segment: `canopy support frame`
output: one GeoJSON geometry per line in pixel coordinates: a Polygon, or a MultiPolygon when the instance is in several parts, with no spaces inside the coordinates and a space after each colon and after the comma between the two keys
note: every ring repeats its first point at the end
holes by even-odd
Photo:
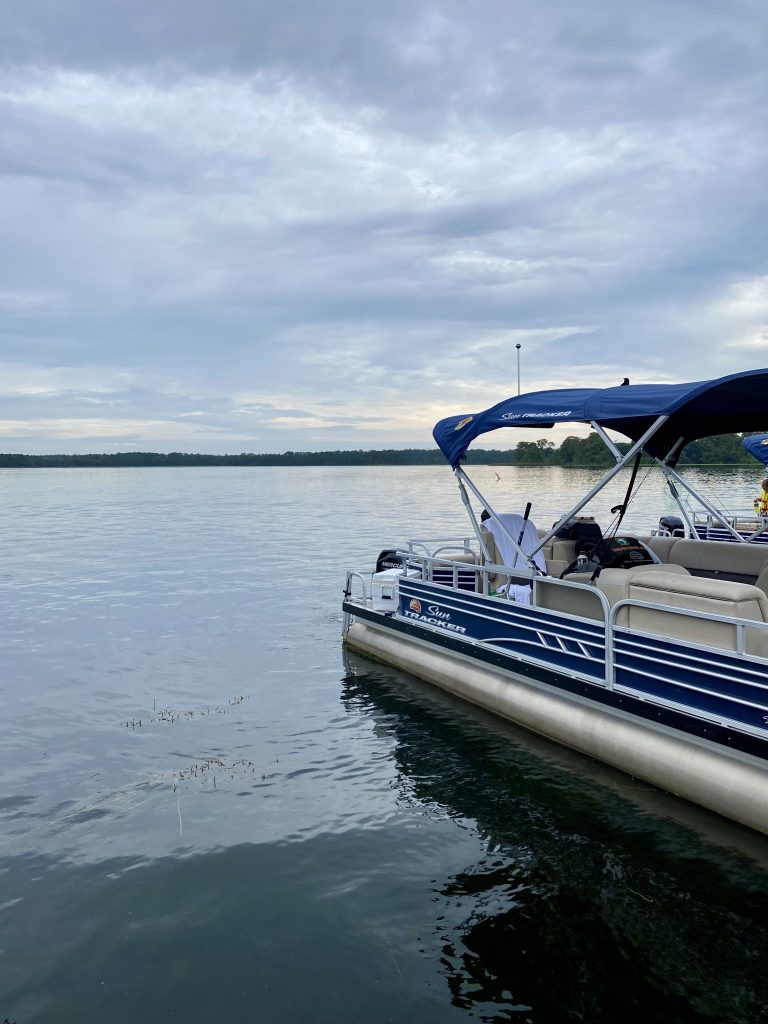
{"type": "Polygon", "coordinates": [[[669,419],[669,415],[661,415],[656,420],[640,438],[619,460],[587,493],[570,511],[563,515],[560,519],[541,540],[532,553],[531,557],[548,544],[562,527],[586,505],[636,456],[638,452],[642,452],[643,447],[664,424],[669,419]]]}
{"type": "Polygon", "coordinates": [[[680,495],[674,482],[666,473],[666,467],[662,462],[661,466],[663,474],[664,473],[668,488],[674,499],[687,525],[691,538],[696,539],[697,535],[695,527],[687,509],[680,495]]]}
{"type": "Polygon", "coordinates": [[[604,430],[600,424],[595,421],[591,421],[591,426],[600,437],[617,462],[621,460],[622,456],[620,451],[604,430]]]}
{"type": "Polygon", "coordinates": [[[486,560],[490,563],[490,556],[482,538],[482,534],[466,494],[465,484],[468,486],[479,502],[481,502],[490,515],[498,524],[502,531],[511,543],[517,554],[532,571],[534,575],[539,575],[540,571],[533,560],[533,554],[529,556],[525,554],[519,543],[506,528],[492,507],[463,469],[459,466],[454,471],[465,504],[486,560]]]}
{"type": "MultiPolygon", "coordinates": [[[[464,479],[471,485],[471,480],[460,470],[455,471],[463,504],[465,505],[474,531],[484,558],[490,562],[490,555],[482,535],[481,528],[470,502],[466,490],[464,479]]],[[[474,487],[473,493],[479,494],[474,487]]],[[[480,494],[478,500],[484,500],[480,494]]]]}
{"type": "Polygon", "coordinates": [[[669,450],[663,460],[656,459],[660,466],[664,475],[668,488],[680,511],[687,525],[691,538],[695,539],[697,535],[695,527],[688,510],[685,505],[672,479],[667,475],[666,471],[672,459],[677,455],[678,451],[683,445],[684,439],[681,435],[669,450]]]}
{"type": "MultiPolygon", "coordinates": [[[[732,536],[734,540],[740,543],[746,543],[747,539],[737,532],[738,531],[727,522],[723,513],[719,511],[702,495],[697,492],[680,474],[665,463],[661,463],[663,471],[669,482],[670,476],[675,482],[680,484],[685,490],[701,503],[702,507],[719,522],[732,536]]],[[[694,539],[698,539],[694,531],[694,539]]]]}

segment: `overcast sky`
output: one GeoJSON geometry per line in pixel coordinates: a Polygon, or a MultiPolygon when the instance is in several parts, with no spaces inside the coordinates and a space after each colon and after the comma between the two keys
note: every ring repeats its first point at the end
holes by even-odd
{"type": "MultiPolygon", "coordinates": [[[[766,0],[579,0],[271,0],[4,0],[0,13],[0,450],[28,453],[127,449],[226,452],[432,446],[431,426],[442,415],[478,411],[516,391],[515,344],[521,342],[523,389],[696,379],[768,364],[768,9],[766,0]]],[[[506,448],[510,434],[488,440],[506,448]]]]}

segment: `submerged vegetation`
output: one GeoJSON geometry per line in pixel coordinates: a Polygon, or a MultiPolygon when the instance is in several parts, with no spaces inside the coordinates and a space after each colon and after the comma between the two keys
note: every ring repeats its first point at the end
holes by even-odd
{"type": "MultiPolygon", "coordinates": [[[[439,449],[419,449],[348,450],[254,454],[217,455],[194,453],[117,452],[100,454],[55,455],[0,454],[0,468],[29,468],[181,466],[300,466],[443,465],[446,461],[439,449]]],[[[613,459],[598,435],[594,432],[585,437],[568,436],[558,447],[548,440],[523,441],[511,450],[471,449],[466,462],[474,464],[596,467],[612,465],[613,459]]],[[[680,465],[714,464],[755,467],[757,461],[743,449],[741,435],[724,434],[691,443],[682,451],[680,465]]],[[[627,442],[616,445],[624,452],[631,446],[627,442]]]]}

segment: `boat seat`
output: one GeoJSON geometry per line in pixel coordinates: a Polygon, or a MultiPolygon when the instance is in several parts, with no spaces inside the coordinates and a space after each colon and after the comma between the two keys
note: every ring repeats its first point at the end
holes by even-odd
{"type": "Polygon", "coordinates": [[[725,541],[705,541],[680,539],[673,545],[668,560],[695,572],[727,573],[753,577],[755,579],[760,575],[768,560],[768,551],[763,546],[725,541]]]}
{"type": "Polygon", "coordinates": [[[432,574],[433,582],[448,586],[454,586],[454,563],[458,563],[466,568],[459,568],[456,572],[456,579],[459,589],[480,591],[482,587],[481,575],[477,567],[478,557],[472,552],[458,551],[445,554],[444,558],[438,557],[432,564],[432,574]]]}
{"type": "Polygon", "coordinates": [[[640,537],[641,542],[647,545],[659,558],[662,563],[671,563],[670,553],[673,547],[681,538],[670,536],[650,536],[648,537],[640,537]]]}
{"type": "MultiPolygon", "coordinates": [[[[611,606],[630,597],[630,587],[641,573],[666,573],[676,575],[689,576],[688,570],[681,566],[673,564],[648,564],[626,569],[620,568],[604,568],[595,581],[595,585],[606,597],[611,606]]],[[[567,579],[579,581],[579,574],[570,574],[567,579]]],[[[581,574],[582,580],[585,574],[581,574]]]]}
{"type": "Polygon", "coordinates": [[[576,560],[576,542],[572,540],[555,539],[552,544],[552,551],[551,558],[556,559],[563,560],[567,565],[576,560]]]}
{"type": "MultiPolygon", "coordinates": [[[[638,572],[628,585],[628,599],[712,614],[724,619],[739,618],[768,623],[768,596],[760,589],[751,585],[719,579],[711,579],[670,572],[638,572]]],[[[631,629],[684,640],[705,646],[737,651],[737,628],[735,624],[691,617],[669,611],[628,606],[618,612],[617,624],[631,629]]],[[[768,632],[747,629],[746,652],[768,658],[768,632]]]]}
{"type": "MultiPolygon", "coordinates": [[[[594,593],[593,588],[585,586],[577,588],[561,586],[555,579],[544,578],[537,581],[537,606],[546,610],[604,621],[605,617],[602,604],[599,597],[594,593]]],[[[566,579],[570,582],[585,583],[584,574],[570,574],[566,579]]]]}
{"type": "Polygon", "coordinates": [[[641,539],[666,563],[681,565],[694,575],[721,577],[737,582],[755,582],[768,567],[768,545],[744,544],[727,541],[706,541],[667,537],[649,537],[641,539]]]}
{"type": "MultiPolygon", "coordinates": [[[[486,526],[482,526],[481,529],[482,536],[490,557],[492,564],[499,565],[505,565],[503,557],[499,550],[493,535],[486,526]]],[[[506,574],[498,573],[492,573],[488,576],[490,589],[497,589],[509,582],[509,578],[506,574]]],[[[542,553],[545,567],[547,564],[547,557],[543,550],[542,553]]],[[[540,532],[536,530],[539,537],[541,536],[540,532]]],[[[531,522],[531,527],[535,530],[535,528],[531,522]]],[[[523,549],[527,546],[524,542],[523,549]]],[[[547,566],[546,572],[550,571],[547,566]]]]}
{"type": "Polygon", "coordinates": [[[565,571],[570,563],[562,559],[546,558],[547,575],[558,577],[559,578],[565,571]]]}
{"type": "Polygon", "coordinates": [[[549,610],[603,620],[604,616],[603,607],[599,599],[590,593],[593,588],[603,593],[610,605],[629,597],[629,588],[632,580],[642,572],[666,570],[672,574],[688,575],[687,570],[678,566],[666,566],[655,564],[650,564],[626,569],[604,569],[592,585],[590,581],[591,573],[571,573],[563,578],[568,582],[581,584],[583,589],[576,590],[570,587],[546,586],[541,580],[538,585],[539,606],[549,610]]]}

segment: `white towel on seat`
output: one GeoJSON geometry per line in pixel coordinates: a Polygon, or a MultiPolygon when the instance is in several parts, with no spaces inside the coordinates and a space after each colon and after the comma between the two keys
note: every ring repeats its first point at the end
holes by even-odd
{"type": "MultiPolygon", "coordinates": [[[[529,555],[535,549],[539,542],[538,530],[530,519],[526,521],[521,514],[501,514],[494,518],[486,520],[483,524],[492,535],[503,564],[507,568],[528,568],[528,563],[516,550],[508,534],[516,540],[524,554],[529,555]]],[[[509,597],[520,603],[530,604],[531,586],[510,583],[507,588],[509,597]]],[[[534,564],[546,575],[546,563],[541,549],[533,557],[534,564]]]]}

